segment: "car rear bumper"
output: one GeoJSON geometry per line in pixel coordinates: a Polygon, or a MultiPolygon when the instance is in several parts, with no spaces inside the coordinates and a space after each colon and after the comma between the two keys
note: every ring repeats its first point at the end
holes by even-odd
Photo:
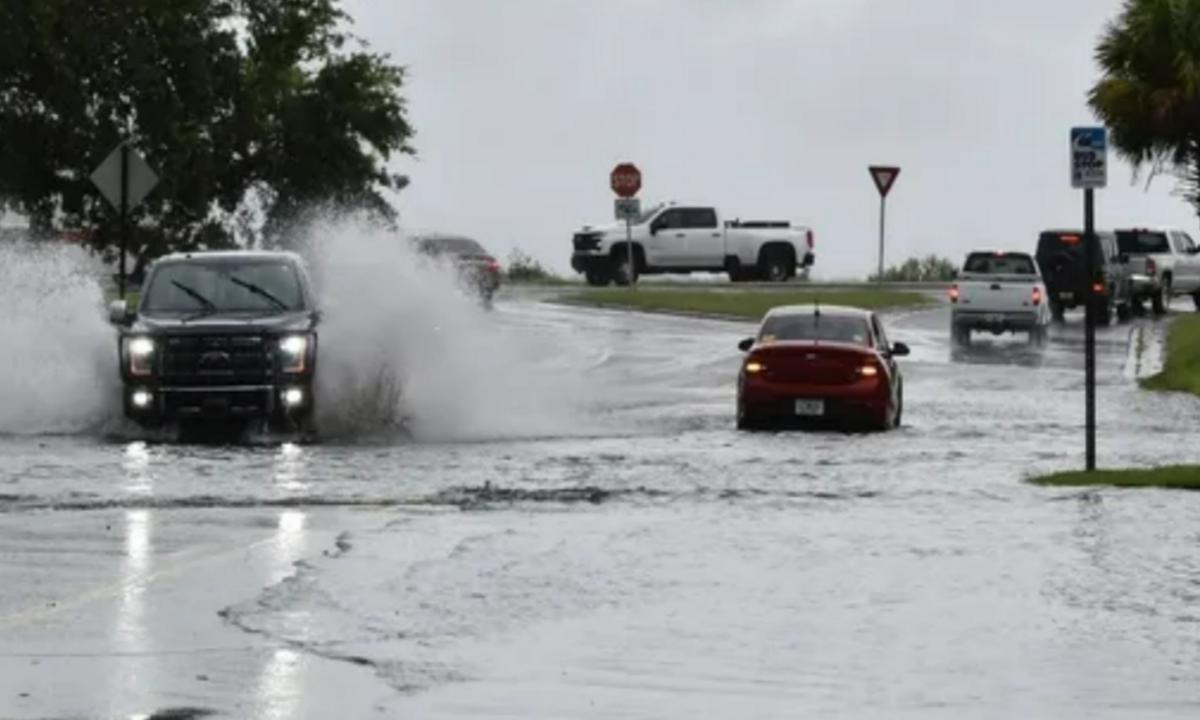
{"type": "Polygon", "coordinates": [[[1131,295],[1138,298],[1144,298],[1148,296],[1153,296],[1161,291],[1161,281],[1159,277],[1140,274],[1130,275],[1130,285],[1131,295]]]}
{"type": "Polygon", "coordinates": [[[1014,331],[1028,331],[1045,324],[1042,313],[1038,311],[1021,311],[993,312],[956,309],[952,311],[951,320],[953,327],[962,330],[987,330],[995,332],[1014,331]]]}
{"type": "Polygon", "coordinates": [[[126,417],[145,425],[155,425],[174,422],[226,423],[247,420],[275,420],[298,419],[310,414],[313,408],[311,381],[305,380],[292,383],[201,387],[189,386],[159,386],[129,382],[124,387],[124,408],[126,417]]]}
{"type": "Polygon", "coordinates": [[[739,405],[743,411],[760,419],[780,421],[875,421],[886,417],[891,393],[885,381],[863,380],[845,385],[817,385],[773,382],[748,378],[742,381],[739,394],[739,405]],[[822,400],[822,412],[816,415],[801,414],[797,409],[797,400],[822,400]]]}

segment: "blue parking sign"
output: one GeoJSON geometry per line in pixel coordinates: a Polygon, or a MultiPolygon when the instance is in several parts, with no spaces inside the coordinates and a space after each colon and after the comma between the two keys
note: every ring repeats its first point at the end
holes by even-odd
{"type": "Polygon", "coordinates": [[[1102,127],[1075,127],[1070,129],[1071,180],[1072,187],[1076,189],[1094,189],[1107,187],[1107,130],[1102,127]]]}

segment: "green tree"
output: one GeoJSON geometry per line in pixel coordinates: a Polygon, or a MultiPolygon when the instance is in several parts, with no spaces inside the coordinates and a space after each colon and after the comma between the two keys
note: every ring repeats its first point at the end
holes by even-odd
{"type": "MultiPolygon", "coordinates": [[[[910,258],[901,264],[888,267],[884,271],[882,280],[886,282],[944,282],[953,279],[957,266],[951,260],[934,255],[929,255],[923,258],[910,258]]],[[[874,273],[869,276],[869,281],[874,282],[880,279],[878,273],[874,273]]]]}
{"type": "Polygon", "coordinates": [[[1140,171],[1149,167],[1150,178],[1167,171],[1180,180],[1179,191],[1200,215],[1200,0],[1126,0],[1118,16],[1107,23],[1094,52],[1102,76],[1088,92],[1088,105],[1110,130],[1113,149],[1134,166],[1135,181],[1140,171]]]}
{"type": "Polygon", "coordinates": [[[0,207],[24,213],[38,230],[67,225],[97,228],[93,241],[103,250],[115,243],[114,217],[87,177],[119,140],[128,139],[158,173],[161,182],[135,214],[136,238],[130,249],[154,256],[166,250],[279,242],[308,209],[325,206],[370,211],[390,222],[396,216],[384,193],[405,186],[406,179],[389,173],[386,164],[395,154],[414,154],[402,91],[404,68],[392,65],[386,55],[346,49],[354,40],[338,0],[6,0],[0,8],[0,207]]]}

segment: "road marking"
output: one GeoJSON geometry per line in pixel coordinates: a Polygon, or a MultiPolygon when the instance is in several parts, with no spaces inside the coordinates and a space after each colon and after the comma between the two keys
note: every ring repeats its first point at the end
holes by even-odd
{"type": "Polygon", "coordinates": [[[157,570],[135,579],[103,585],[49,606],[42,605],[0,617],[0,631],[34,624],[38,622],[87,605],[100,600],[117,596],[149,585],[157,579],[179,575],[186,571],[268,545],[280,542],[282,538],[274,536],[209,555],[205,555],[174,564],[161,570],[157,570]]]}

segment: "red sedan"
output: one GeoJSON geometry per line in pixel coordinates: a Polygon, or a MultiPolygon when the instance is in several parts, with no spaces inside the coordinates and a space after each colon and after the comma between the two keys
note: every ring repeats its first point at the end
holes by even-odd
{"type": "Polygon", "coordinates": [[[800,305],[773,308],[764,317],[757,336],[740,341],[739,349],[746,353],[739,375],[737,394],[737,425],[739,429],[759,429],[787,422],[810,420],[861,425],[884,431],[900,426],[903,407],[903,381],[896,357],[908,355],[910,349],[903,343],[890,343],[879,317],[871,311],[842,306],[800,305]]]}

